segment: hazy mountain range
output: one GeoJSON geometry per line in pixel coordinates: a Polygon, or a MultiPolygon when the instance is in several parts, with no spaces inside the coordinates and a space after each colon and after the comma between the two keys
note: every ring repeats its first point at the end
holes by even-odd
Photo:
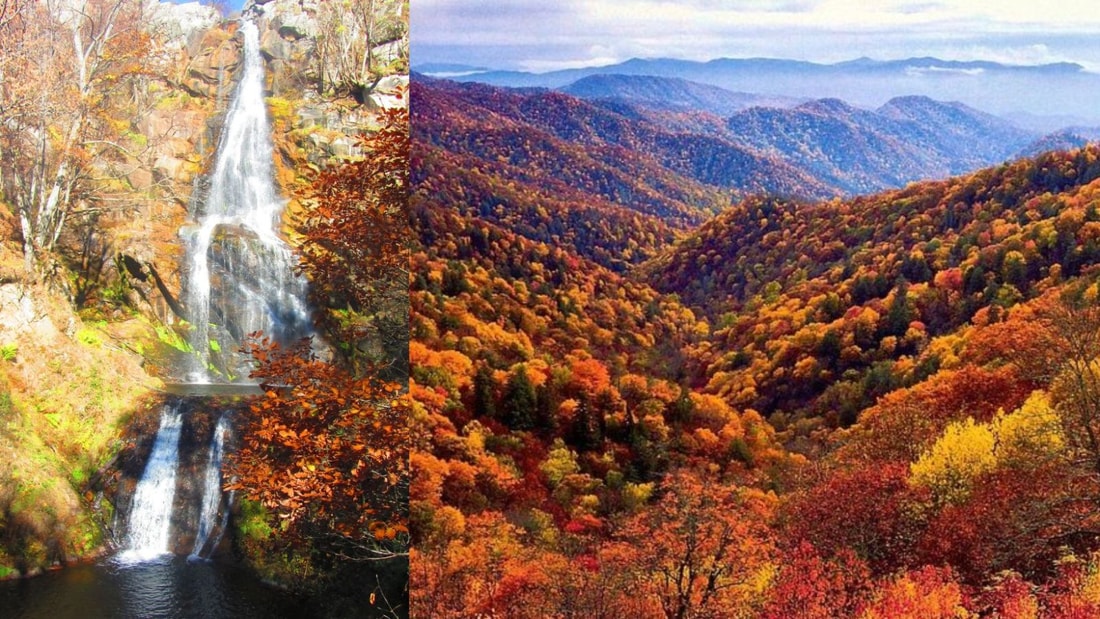
{"type": "Polygon", "coordinates": [[[617,101],[664,110],[691,111],[706,111],[722,116],[727,116],[751,107],[789,108],[804,102],[805,98],[773,96],[731,91],[724,88],[677,78],[641,75],[598,74],[582,78],[561,88],[562,92],[584,99],[617,101]]]}
{"type": "MultiPolygon", "coordinates": [[[[448,75],[464,81],[476,81],[499,86],[563,88],[586,77],[603,74],[671,77],[723,88],[731,91],[755,93],[766,96],[808,99],[837,98],[858,106],[874,108],[897,96],[922,95],[938,100],[955,101],[995,114],[1029,119],[1030,128],[1046,132],[1057,130],[1068,124],[1100,124],[1100,112],[1095,103],[1100,97],[1100,74],[1092,73],[1075,63],[1055,63],[1039,65],[1014,65],[982,61],[950,61],[925,57],[890,61],[879,61],[865,58],[833,64],[773,59],[720,59],[704,62],[669,59],[632,59],[615,65],[537,73],[510,71],[488,71],[478,67],[447,65],[448,75]]],[[[414,68],[433,73],[431,64],[414,68]]]]}

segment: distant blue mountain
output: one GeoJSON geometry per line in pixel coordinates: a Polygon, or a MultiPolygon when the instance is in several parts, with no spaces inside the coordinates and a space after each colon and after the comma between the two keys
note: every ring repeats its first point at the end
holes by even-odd
{"type": "Polygon", "coordinates": [[[782,108],[793,107],[805,101],[799,98],[762,95],[732,91],[715,86],[672,77],[663,77],[644,75],[609,75],[601,74],[582,78],[560,89],[567,94],[589,100],[612,101],[671,111],[705,111],[724,117],[754,106],[782,108]]]}
{"type": "MultiPolygon", "coordinates": [[[[564,89],[597,94],[617,93],[656,102],[641,104],[598,97],[584,102],[564,93],[541,88],[506,89],[471,83],[461,84],[414,75],[413,82],[424,86],[413,94],[433,95],[437,110],[449,110],[452,118],[435,122],[441,135],[466,135],[454,127],[483,123],[475,143],[487,142],[489,133],[508,130],[518,133],[503,141],[521,150],[528,144],[544,144],[546,135],[576,146],[600,145],[611,163],[637,156],[684,177],[709,186],[748,191],[763,191],[814,198],[868,193],[921,180],[941,178],[1004,162],[1036,140],[1040,134],[1020,129],[1007,121],[956,102],[942,102],[918,95],[894,98],[875,110],[857,107],[836,98],[817,99],[786,107],[749,106],[723,118],[715,114],[681,113],[678,108],[702,97],[735,97],[739,94],[667,78],[588,78],[564,89]],[[706,117],[694,126],[680,117],[706,117]]],[[[560,148],[555,155],[548,150],[541,162],[569,159],[569,148],[560,148]]],[[[422,101],[419,122],[427,123],[431,106],[422,101]]],[[[503,155],[494,151],[484,154],[487,162],[503,155]]]]}
{"type": "Polygon", "coordinates": [[[1059,131],[1046,135],[1023,148],[1018,152],[1018,156],[1025,157],[1034,156],[1044,152],[1059,150],[1063,151],[1079,148],[1091,143],[1100,142],[1100,127],[1068,127],[1059,131]]]}
{"type": "Polygon", "coordinates": [[[539,73],[511,71],[485,71],[464,76],[457,79],[501,86],[563,88],[584,78],[599,75],[626,75],[676,78],[736,91],[805,99],[838,98],[863,107],[877,107],[898,96],[919,95],[938,100],[958,101],[975,108],[1001,115],[1021,113],[1044,116],[1057,115],[1078,117],[1090,123],[1100,123],[1100,76],[1075,63],[1055,63],[1039,65],[1012,65],[986,61],[951,61],[928,57],[881,61],[864,58],[833,64],[821,64],[803,61],[760,58],[740,59],[721,58],[705,62],[671,59],[632,59],[615,65],[539,73]]]}

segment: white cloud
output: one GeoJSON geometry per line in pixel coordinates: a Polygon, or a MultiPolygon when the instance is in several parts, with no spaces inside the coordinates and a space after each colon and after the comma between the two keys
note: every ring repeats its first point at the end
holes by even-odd
{"type": "Polygon", "coordinates": [[[905,71],[906,74],[913,77],[921,77],[931,74],[953,74],[963,76],[977,76],[986,72],[981,68],[956,68],[932,66],[926,67],[907,67],[905,71]]]}
{"type": "Polygon", "coordinates": [[[863,56],[889,59],[932,54],[951,59],[983,59],[1026,64],[1057,61],[1075,61],[1100,66],[1100,50],[1087,39],[1100,33],[1100,14],[1092,0],[1064,0],[1053,10],[1049,4],[1025,0],[877,0],[683,0],[676,2],[665,0],[496,0],[415,0],[412,15],[413,54],[421,61],[449,60],[441,56],[461,50],[462,58],[449,58],[501,67],[535,70],[607,64],[633,57],[677,57],[701,60],[719,57],[770,56],[832,62],[863,56]]]}

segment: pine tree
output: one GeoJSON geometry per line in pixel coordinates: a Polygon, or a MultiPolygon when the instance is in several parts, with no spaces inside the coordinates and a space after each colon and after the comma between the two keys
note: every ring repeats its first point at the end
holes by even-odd
{"type": "Polygon", "coordinates": [[[559,403],[560,398],[558,394],[558,389],[552,385],[550,381],[536,389],[536,414],[535,418],[536,428],[548,434],[554,434],[558,427],[558,419],[555,412],[559,403]]]}
{"type": "Polygon", "coordinates": [[[473,405],[472,409],[476,417],[492,418],[496,416],[495,396],[496,386],[493,377],[493,373],[487,364],[481,363],[477,369],[473,381],[473,405]]]}
{"type": "Polygon", "coordinates": [[[882,332],[882,336],[901,336],[905,334],[911,321],[912,314],[908,302],[908,283],[905,278],[899,278],[895,294],[884,321],[882,332]]]}
{"type": "Polygon", "coordinates": [[[514,430],[532,430],[535,426],[537,402],[534,386],[527,375],[525,367],[521,366],[512,375],[507,385],[505,396],[503,400],[503,421],[510,428],[514,430]]]}
{"type": "Polygon", "coordinates": [[[600,424],[587,394],[581,394],[572,425],[571,430],[572,441],[579,451],[590,451],[599,447],[603,439],[600,424]]]}

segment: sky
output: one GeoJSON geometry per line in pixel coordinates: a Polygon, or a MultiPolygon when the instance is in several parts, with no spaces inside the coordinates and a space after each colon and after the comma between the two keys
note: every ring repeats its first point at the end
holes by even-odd
{"type": "Polygon", "coordinates": [[[411,53],[413,66],[439,62],[536,72],[611,64],[632,58],[666,57],[696,60],[719,58],[772,57],[830,63],[864,57],[886,60],[930,55],[949,60],[987,60],[1018,64],[1034,64],[1069,61],[1100,73],[1100,6],[1093,0],[737,0],[411,0],[411,53]]]}
{"type": "MultiPolygon", "coordinates": [[[[236,11],[240,10],[243,6],[246,0],[224,0],[231,10],[236,11]]],[[[176,4],[186,4],[184,3],[199,1],[197,0],[169,0],[176,4]]]]}

